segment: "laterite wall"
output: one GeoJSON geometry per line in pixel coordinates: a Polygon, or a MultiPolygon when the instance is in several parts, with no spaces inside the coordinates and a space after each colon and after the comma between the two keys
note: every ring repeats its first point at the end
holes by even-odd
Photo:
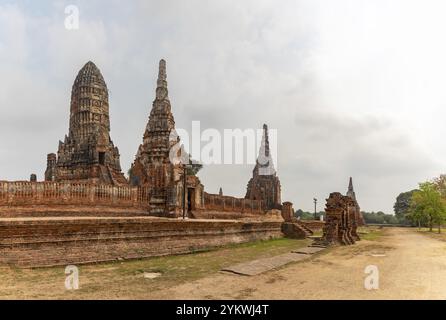
{"type": "Polygon", "coordinates": [[[0,264],[9,264],[26,267],[34,267],[88,263],[124,259],[132,259],[166,255],[186,253],[231,244],[282,237],[281,228],[281,222],[248,222],[228,220],[205,221],[201,220],[177,220],[148,217],[122,218],[101,217],[93,218],[55,218],[46,218],[0,219],[0,264]]]}

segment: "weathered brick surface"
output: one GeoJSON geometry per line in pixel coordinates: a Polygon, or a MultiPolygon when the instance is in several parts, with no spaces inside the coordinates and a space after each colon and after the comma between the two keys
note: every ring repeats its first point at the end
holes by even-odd
{"type": "Polygon", "coordinates": [[[161,219],[146,217],[136,217],[134,218],[39,218],[17,219],[0,219],[0,264],[11,264],[26,267],[77,264],[124,259],[131,259],[174,254],[186,253],[232,243],[237,243],[281,237],[281,222],[248,222],[224,220],[207,221],[203,220],[183,220],[161,219]]]}
{"type": "Polygon", "coordinates": [[[204,192],[204,211],[226,212],[241,213],[255,213],[262,214],[266,212],[265,202],[261,200],[256,200],[219,195],[215,194],[211,194],[204,192]]]}
{"type": "Polygon", "coordinates": [[[324,221],[312,220],[299,220],[299,223],[303,225],[312,231],[317,231],[322,230],[325,224],[325,222],[324,221]]]}
{"type": "Polygon", "coordinates": [[[15,218],[38,217],[128,217],[143,216],[147,215],[147,211],[143,209],[128,207],[130,208],[124,208],[99,205],[95,206],[95,205],[90,206],[82,205],[77,206],[71,205],[32,205],[28,206],[0,206],[0,218],[15,218]]]}
{"type": "Polygon", "coordinates": [[[357,211],[359,207],[355,199],[349,196],[345,196],[338,192],[332,192],[327,200],[325,209],[326,215],[326,223],[323,229],[323,236],[320,243],[327,245],[341,244],[346,245],[350,245],[355,243],[355,241],[360,240],[357,231],[358,215],[357,211]]]}
{"type": "MultiPolygon", "coordinates": [[[[138,216],[150,214],[149,201],[151,189],[147,187],[118,186],[97,184],[45,182],[30,182],[20,181],[16,182],[0,181],[0,217],[24,217],[77,216],[138,216]]],[[[210,219],[240,219],[252,216],[263,217],[266,213],[264,201],[209,194],[204,192],[203,205],[195,208],[192,217],[210,219]]]]}
{"type": "Polygon", "coordinates": [[[101,72],[93,62],[89,61],[79,72],[73,84],[71,96],[69,130],[63,141],[59,141],[57,156],[53,153],[47,156],[47,167],[45,174],[45,181],[97,183],[117,185],[126,185],[128,182],[121,171],[119,149],[113,145],[110,135],[110,123],[108,89],[101,72]]]}
{"type": "Polygon", "coordinates": [[[252,178],[248,182],[245,198],[255,200],[262,200],[268,210],[275,209],[281,209],[281,185],[274,166],[272,156],[270,152],[269,143],[268,128],[266,124],[263,125],[263,136],[258,158],[254,169],[252,178]]]}
{"type": "Polygon", "coordinates": [[[144,187],[118,186],[103,184],[73,183],[44,182],[6,181],[0,181],[0,208],[17,207],[46,206],[48,207],[60,205],[69,206],[86,206],[90,207],[107,206],[117,208],[147,208],[150,190],[144,187]]]}
{"type": "Polygon", "coordinates": [[[308,235],[305,229],[304,229],[297,223],[289,222],[285,222],[283,223],[282,224],[281,229],[285,236],[289,238],[298,239],[303,239],[307,237],[308,235]]]}

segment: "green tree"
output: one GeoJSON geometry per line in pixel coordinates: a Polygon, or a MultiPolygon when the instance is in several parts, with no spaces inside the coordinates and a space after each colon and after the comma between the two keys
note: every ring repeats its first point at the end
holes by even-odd
{"type": "MultiPolygon", "coordinates": [[[[295,217],[300,217],[301,220],[314,220],[315,218],[314,212],[308,212],[304,211],[301,209],[297,209],[295,212],[295,217]]],[[[320,211],[316,213],[316,220],[319,220],[321,215],[325,215],[325,211],[320,211]]]]}
{"type": "Polygon", "coordinates": [[[409,213],[411,204],[411,200],[413,193],[417,190],[411,190],[413,191],[404,192],[399,194],[394,205],[394,210],[395,216],[399,223],[407,224],[407,217],[409,213]]]}
{"type": "Polygon", "coordinates": [[[445,203],[435,183],[433,182],[425,182],[418,185],[420,186],[419,190],[415,191],[412,196],[409,217],[420,226],[423,221],[427,220],[431,232],[434,224],[438,224],[438,232],[441,233],[441,225],[445,218],[446,214],[446,210],[445,203]]]}
{"type": "Polygon", "coordinates": [[[443,200],[446,199],[446,176],[444,173],[437,178],[434,179],[433,182],[436,188],[440,194],[443,200]]]}

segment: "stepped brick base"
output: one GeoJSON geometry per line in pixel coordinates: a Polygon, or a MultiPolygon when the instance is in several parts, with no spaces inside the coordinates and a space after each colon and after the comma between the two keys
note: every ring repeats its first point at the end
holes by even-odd
{"type": "Polygon", "coordinates": [[[298,239],[303,239],[312,234],[307,231],[307,230],[297,223],[289,222],[286,222],[282,223],[281,229],[284,234],[287,238],[298,239]]]}
{"type": "Polygon", "coordinates": [[[238,243],[282,237],[281,222],[266,222],[254,221],[250,222],[227,220],[184,220],[148,217],[128,217],[124,218],[100,217],[71,218],[67,217],[55,217],[53,218],[34,218],[0,219],[0,264],[9,264],[24,267],[37,267],[88,263],[126,259],[133,259],[167,255],[188,253],[229,244],[238,243]]]}

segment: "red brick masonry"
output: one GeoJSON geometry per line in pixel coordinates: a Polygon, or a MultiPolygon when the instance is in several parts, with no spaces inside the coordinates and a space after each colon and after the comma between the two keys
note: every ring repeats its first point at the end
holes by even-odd
{"type": "Polygon", "coordinates": [[[322,230],[323,226],[324,228],[325,223],[324,221],[312,220],[299,220],[299,224],[300,223],[308,228],[314,232],[315,231],[322,230]]]}
{"type": "Polygon", "coordinates": [[[174,254],[188,253],[234,243],[238,243],[282,237],[281,228],[281,222],[256,221],[251,222],[228,220],[178,220],[148,217],[120,218],[102,217],[78,218],[36,218],[0,219],[0,264],[10,264],[26,267],[34,267],[75,264],[141,258],[174,254]]]}
{"type": "MultiPolygon", "coordinates": [[[[49,182],[30,182],[20,181],[16,182],[0,181],[0,217],[8,218],[12,217],[65,216],[131,216],[149,214],[149,204],[151,193],[150,187],[117,186],[100,184],[49,182]]],[[[225,219],[227,215],[218,212],[233,212],[234,216],[246,214],[264,215],[265,211],[263,201],[215,195],[204,193],[203,204],[199,204],[193,209],[203,216],[208,212],[225,219]]]]}

